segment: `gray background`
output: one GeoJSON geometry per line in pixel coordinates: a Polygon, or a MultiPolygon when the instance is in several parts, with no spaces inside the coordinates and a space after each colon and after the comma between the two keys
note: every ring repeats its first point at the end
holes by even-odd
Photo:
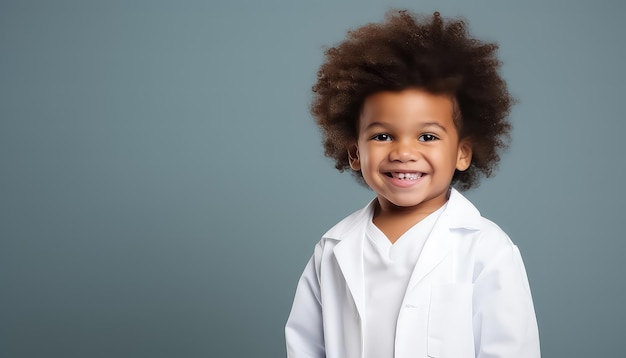
{"type": "Polygon", "coordinates": [[[519,103],[512,112],[513,142],[496,176],[467,194],[484,213],[507,231],[522,251],[533,291],[545,357],[621,357],[626,323],[622,222],[626,197],[621,182],[625,174],[623,138],[626,128],[624,119],[626,6],[620,1],[308,1],[108,1],[0,1],[0,357],[284,357],[283,326],[289,311],[296,282],[320,235],[336,221],[368,202],[374,194],[358,186],[349,175],[336,172],[322,153],[319,134],[308,112],[312,86],[325,47],[340,41],[348,29],[381,19],[390,6],[467,18],[474,36],[499,42],[503,74],[519,103]]]}

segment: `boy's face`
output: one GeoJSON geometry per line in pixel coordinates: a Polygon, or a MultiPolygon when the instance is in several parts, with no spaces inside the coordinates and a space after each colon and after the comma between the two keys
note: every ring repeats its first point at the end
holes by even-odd
{"type": "Polygon", "coordinates": [[[376,192],[381,209],[415,209],[425,213],[433,212],[445,203],[447,194],[455,169],[464,170],[469,167],[471,160],[471,146],[468,140],[459,140],[459,135],[453,120],[453,104],[449,96],[432,94],[418,89],[407,89],[400,92],[380,92],[366,98],[360,117],[357,143],[349,149],[350,163],[353,170],[360,170],[367,184],[376,192]]]}

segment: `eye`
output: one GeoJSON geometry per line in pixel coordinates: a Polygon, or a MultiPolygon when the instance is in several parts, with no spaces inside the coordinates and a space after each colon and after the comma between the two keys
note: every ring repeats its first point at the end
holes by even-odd
{"type": "Polygon", "coordinates": [[[377,141],[391,141],[391,136],[387,134],[384,133],[373,135],[371,139],[377,141]]]}
{"type": "Polygon", "coordinates": [[[418,139],[419,141],[424,142],[434,141],[439,139],[438,137],[432,134],[422,134],[418,139]]]}

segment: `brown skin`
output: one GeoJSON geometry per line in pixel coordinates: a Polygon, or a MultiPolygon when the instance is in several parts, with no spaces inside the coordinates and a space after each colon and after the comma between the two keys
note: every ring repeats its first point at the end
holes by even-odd
{"type": "Polygon", "coordinates": [[[374,224],[384,233],[392,243],[411,227],[444,205],[454,172],[466,170],[471,163],[472,149],[469,140],[460,138],[453,118],[454,114],[453,102],[448,95],[432,94],[422,89],[412,88],[395,92],[386,91],[376,93],[366,98],[359,121],[357,141],[348,150],[351,169],[360,171],[368,186],[377,193],[377,205],[373,219],[374,224]]]}

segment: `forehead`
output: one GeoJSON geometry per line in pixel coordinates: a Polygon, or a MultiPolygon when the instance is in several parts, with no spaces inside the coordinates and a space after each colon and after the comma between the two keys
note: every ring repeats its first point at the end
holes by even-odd
{"type": "Polygon", "coordinates": [[[409,118],[416,121],[424,119],[448,121],[452,121],[454,113],[454,105],[451,97],[443,94],[433,94],[420,89],[407,89],[396,92],[389,91],[379,92],[369,96],[365,99],[361,113],[361,122],[388,120],[392,121],[398,119],[409,118]]]}

